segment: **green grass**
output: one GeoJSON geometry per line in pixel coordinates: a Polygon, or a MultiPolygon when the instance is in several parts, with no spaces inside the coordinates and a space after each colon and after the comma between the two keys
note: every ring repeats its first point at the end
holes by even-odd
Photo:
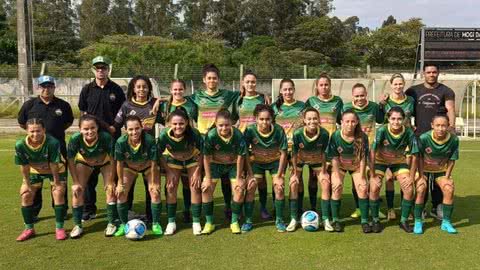
{"type": "MultiPolygon", "coordinates": [[[[439,230],[439,222],[428,218],[426,222],[426,233],[421,236],[403,233],[394,222],[387,223],[384,233],[366,235],[362,233],[358,222],[345,218],[346,229],[343,234],[329,233],[322,231],[311,233],[299,229],[296,233],[277,233],[272,222],[262,222],[258,216],[258,202],[255,220],[255,228],[250,234],[232,235],[227,224],[223,223],[223,210],[220,188],[217,188],[215,209],[217,229],[212,235],[197,237],[192,235],[190,227],[181,223],[182,202],[179,200],[178,233],[172,237],[152,238],[147,235],[146,239],[136,242],[121,238],[105,238],[102,231],[106,227],[103,194],[99,196],[100,217],[85,224],[85,236],[78,240],[54,241],[54,219],[47,190],[48,184],[44,185],[44,208],[40,214],[41,220],[36,226],[37,236],[31,240],[21,243],[14,241],[23,228],[18,191],[21,179],[19,170],[13,163],[13,151],[4,151],[13,149],[14,137],[2,135],[0,142],[0,161],[2,165],[0,197],[0,213],[2,224],[0,231],[1,254],[0,269],[12,269],[43,268],[57,269],[73,266],[78,269],[86,268],[117,269],[141,268],[172,269],[253,269],[263,268],[280,269],[368,269],[452,269],[478,269],[476,258],[480,236],[480,193],[478,161],[479,152],[462,151],[454,173],[456,184],[455,211],[453,220],[459,231],[459,235],[449,235],[439,230]]],[[[350,191],[351,181],[346,179],[345,198],[342,205],[342,213],[346,218],[354,208],[350,191]]],[[[137,184],[135,210],[143,211],[143,188],[139,180],[137,184]]],[[[461,150],[480,150],[480,142],[461,142],[461,150]]],[[[65,225],[68,230],[72,228],[71,217],[65,225]]],[[[398,186],[395,205],[399,205],[398,186]]],[[[163,212],[161,223],[165,224],[166,217],[163,212]]],[[[304,203],[308,207],[308,198],[304,203]]]]}

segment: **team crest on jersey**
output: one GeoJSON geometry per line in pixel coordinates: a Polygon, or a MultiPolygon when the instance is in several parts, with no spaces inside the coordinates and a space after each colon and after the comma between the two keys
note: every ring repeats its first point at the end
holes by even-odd
{"type": "Polygon", "coordinates": [[[219,150],[220,149],[220,145],[218,144],[216,144],[215,147],[216,150],[219,150]]]}
{"type": "Polygon", "coordinates": [[[299,146],[302,150],[304,148],[304,144],[302,143],[300,143],[299,146]]]}
{"type": "Polygon", "coordinates": [[[111,101],[115,101],[116,99],[116,97],[114,93],[111,93],[109,97],[111,101]]]}
{"type": "Polygon", "coordinates": [[[338,153],[342,153],[343,152],[343,148],[341,146],[337,147],[337,149],[338,153]]]}
{"type": "Polygon", "coordinates": [[[253,138],[252,141],[253,144],[258,144],[258,139],[257,138],[253,138]]]}
{"type": "Polygon", "coordinates": [[[429,154],[432,153],[432,149],[429,147],[428,146],[425,150],[425,152],[429,154]]]}
{"type": "Polygon", "coordinates": [[[61,116],[63,113],[61,109],[57,109],[56,108],[55,113],[57,116],[61,116]]]}
{"type": "Polygon", "coordinates": [[[126,152],[128,153],[125,153],[125,158],[128,159],[130,158],[130,153],[126,152]]]}
{"type": "Polygon", "coordinates": [[[389,144],[388,140],[384,140],[383,143],[384,146],[388,146],[389,144]]]}

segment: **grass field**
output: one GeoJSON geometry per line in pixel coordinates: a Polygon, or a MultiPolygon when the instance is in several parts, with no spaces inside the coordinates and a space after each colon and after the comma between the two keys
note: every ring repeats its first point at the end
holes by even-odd
{"type": "MultiPolygon", "coordinates": [[[[439,222],[429,217],[426,221],[426,233],[421,236],[403,233],[395,222],[386,223],[386,228],[383,233],[366,235],[362,233],[358,221],[345,218],[345,232],[340,234],[321,231],[310,233],[300,229],[293,233],[280,234],[275,231],[273,221],[263,222],[258,216],[258,202],[256,206],[255,229],[249,234],[232,235],[227,224],[223,220],[223,203],[220,188],[217,188],[215,209],[217,229],[212,235],[197,237],[193,236],[189,225],[182,224],[181,219],[182,202],[179,200],[178,233],[172,237],[152,238],[147,235],[144,240],[136,242],[121,238],[105,238],[102,233],[106,225],[103,195],[99,198],[99,217],[85,224],[85,235],[77,240],[55,241],[54,236],[54,219],[48,192],[48,184],[44,185],[44,208],[40,214],[41,220],[36,226],[37,237],[19,244],[14,240],[23,229],[18,192],[21,180],[19,170],[13,163],[13,146],[16,136],[0,135],[0,181],[2,188],[0,192],[0,214],[2,223],[0,227],[0,269],[63,269],[67,267],[103,269],[246,269],[386,269],[480,269],[478,258],[480,231],[480,186],[477,181],[480,177],[479,166],[480,142],[461,142],[460,160],[454,171],[456,186],[455,208],[453,220],[459,235],[450,235],[439,230],[439,222]]],[[[347,178],[341,215],[347,217],[354,208],[350,191],[351,181],[347,178]]],[[[135,209],[140,212],[143,208],[143,187],[137,183],[135,209]]],[[[68,231],[73,227],[71,216],[65,225],[68,231]]],[[[166,215],[162,212],[162,224],[165,225],[166,215]]],[[[395,205],[399,205],[398,186],[395,205]]],[[[308,198],[304,203],[308,207],[308,198]]]]}

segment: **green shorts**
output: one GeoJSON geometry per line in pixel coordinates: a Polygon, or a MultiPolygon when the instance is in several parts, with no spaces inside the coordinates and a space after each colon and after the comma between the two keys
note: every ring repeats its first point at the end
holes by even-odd
{"type": "Polygon", "coordinates": [[[163,156],[165,159],[168,167],[174,169],[185,170],[187,169],[198,165],[198,160],[196,157],[189,159],[185,161],[180,161],[175,159],[168,155],[165,155],[163,156]]]}
{"type": "Polygon", "coordinates": [[[424,172],[424,174],[426,177],[428,181],[437,181],[439,178],[444,177],[446,176],[446,172],[424,172]]]}
{"type": "Polygon", "coordinates": [[[236,181],[237,173],[237,169],[236,164],[223,164],[211,163],[210,166],[212,181],[216,183],[216,182],[220,181],[221,178],[227,176],[230,180],[232,182],[236,181]]]}
{"type": "Polygon", "coordinates": [[[253,173],[256,178],[263,178],[265,174],[266,171],[269,171],[272,177],[273,176],[278,174],[279,165],[279,161],[273,161],[275,162],[265,163],[251,163],[253,173]]]}
{"type": "MultiPolygon", "coordinates": [[[[53,175],[51,174],[30,174],[29,176],[30,184],[32,185],[36,184],[43,183],[44,180],[47,179],[51,182],[53,182],[53,175]]],[[[68,177],[67,172],[62,172],[64,173],[59,173],[59,180],[62,182],[66,182],[68,177]]]]}
{"type": "Polygon", "coordinates": [[[320,171],[322,168],[322,164],[320,163],[311,164],[301,163],[297,163],[297,171],[303,171],[303,167],[306,165],[310,167],[313,171],[320,171]]]}
{"type": "Polygon", "coordinates": [[[375,164],[375,174],[383,177],[384,176],[387,169],[390,169],[393,175],[394,176],[398,176],[399,174],[408,173],[410,172],[409,167],[406,163],[402,164],[394,164],[390,165],[382,164],[375,164]]]}

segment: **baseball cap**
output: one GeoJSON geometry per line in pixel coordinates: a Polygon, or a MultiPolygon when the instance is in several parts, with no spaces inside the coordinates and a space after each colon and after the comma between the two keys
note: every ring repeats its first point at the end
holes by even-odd
{"type": "Polygon", "coordinates": [[[45,76],[40,76],[38,79],[38,84],[40,85],[47,84],[51,84],[55,85],[55,79],[53,77],[44,75],[45,76]]]}
{"type": "Polygon", "coordinates": [[[95,57],[92,61],[92,65],[102,64],[109,65],[111,64],[111,60],[105,57],[101,56],[99,56],[95,57]]]}

